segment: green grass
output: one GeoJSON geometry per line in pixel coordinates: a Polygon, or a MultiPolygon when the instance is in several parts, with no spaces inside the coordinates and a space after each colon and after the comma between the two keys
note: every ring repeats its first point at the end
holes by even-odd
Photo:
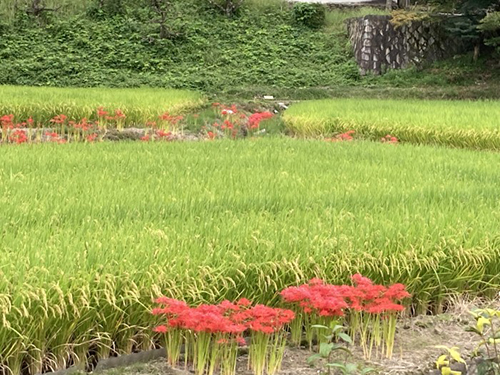
{"type": "Polygon", "coordinates": [[[384,10],[379,9],[371,7],[356,7],[349,9],[337,9],[326,12],[325,25],[325,29],[329,31],[334,31],[342,34],[346,32],[346,26],[345,21],[350,18],[361,17],[368,15],[388,15],[389,13],[384,10]]]}
{"type": "Polygon", "coordinates": [[[284,120],[289,130],[294,134],[301,136],[324,136],[349,130],[354,130],[361,136],[374,139],[378,139],[388,134],[395,136],[401,141],[406,142],[426,144],[434,144],[481,149],[500,149],[500,124],[498,120],[500,113],[500,101],[478,101],[474,102],[458,101],[387,100],[350,99],[306,101],[294,105],[284,114],[284,120]]]}
{"type": "Polygon", "coordinates": [[[150,348],[153,322],[148,311],[153,298],[163,293],[193,302],[216,301],[244,296],[258,302],[277,303],[277,291],[317,275],[333,282],[346,282],[351,274],[359,272],[379,282],[407,284],[418,310],[425,311],[429,303],[435,308],[451,293],[487,294],[500,284],[500,193],[498,189],[500,170],[492,167],[500,163],[500,154],[407,145],[394,146],[366,142],[336,143],[273,138],[257,140],[158,144],[121,143],[3,146],[0,155],[0,316],[0,364],[9,366],[15,375],[28,363],[32,374],[40,372],[42,364],[64,369],[69,356],[78,364],[90,349],[105,358],[113,341],[118,352],[150,348]]]}
{"type": "Polygon", "coordinates": [[[13,113],[17,121],[24,121],[31,116],[35,121],[46,124],[56,115],[64,114],[73,120],[96,118],[97,114],[97,108],[103,107],[112,113],[115,109],[120,109],[128,116],[125,120],[126,125],[142,125],[148,121],[156,121],[159,115],[168,112],[175,114],[181,113],[201,106],[206,101],[200,93],[183,90],[142,88],[138,89],[75,88],[29,87],[15,86],[0,86],[0,116],[13,113]]]}

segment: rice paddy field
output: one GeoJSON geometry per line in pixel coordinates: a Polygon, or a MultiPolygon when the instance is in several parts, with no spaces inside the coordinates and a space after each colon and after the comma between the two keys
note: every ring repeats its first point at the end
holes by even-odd
{"type": "MultiPolygon", "coordinates": [[[[150,313],[153,299],[163,294],[193,302],[214,302],[241,297],[269,304],[279,304],[278,292],[285,287],[298,284],[314,276],[335,283],[345,283],[357,271],[377,282],[406,284],[413,297],[413,307],[417,312],[438,311],[449,296],[459,293],[491,296],[500,285],[500,192],[498,188],[500,154],[405,144],[392,145],[364,141],[331,143],[315,140],[264,138],[244,141],[149,143],[115,143],[25,144],[0,148],[0,373],[38,373],[42,370],[64,368],[70,363],[83,366],[91,354],[103,358],[110,354],[150,348],[156,338],[150,329],[155,325],[150,313]]],[[[493,129],[494,125],[487,121],[478,128],[493,129]]],[[[457,124],[468,125],[462,118],[457,124]]]]}
{"type": "Polygon", "coordinates": [[[433,144],[464,148],[500,150],[500,101],[478,101],[472,102],[454,101],[344,99],[305,101],[291,106],[284,117],[288,130],[294,134],[300,136],[323,136],[353,130],[362,137],[370,139],[379,139],[389,134],[396,137],[401,141],[422,144],[433,144]]]}
{"type": "Polygon", "coordinates": [[[66,115],[70,119],[78,121],[83,118],[90,119],[97,119],[97,109],[101,107],[112,113],[116,108],[125,113],[124,126],[142,126],[149,121],[154,121],[163,113],[179,114],[199,107],[207,101],[202,94],[191,91],[183,90],[146,88],[128,89],[104,88],[67,88],[4,86],[0,86],[0,116],[10,114],[15,116],[16,121],[25,121],[30,117],[37,123],[48,124],[53,117],[62,114],[66,115]]]}

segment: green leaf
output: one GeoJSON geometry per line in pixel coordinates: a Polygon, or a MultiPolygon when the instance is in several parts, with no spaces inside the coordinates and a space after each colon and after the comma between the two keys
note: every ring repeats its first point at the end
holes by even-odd
{"type": "Polygon", "coordinates": [[[342,345],[337,345],[339,344],[335,345],[334,346],[332,350],[336,351],[340,350],[345,352],[350,355],[352,355],[352,353],[349,349],[342,345]]]}
{"type": "Polygon", "coordinates": [[[341,331],[345,329],[345,327],[341,325],[335,325],[332,329],[332,330],[335,334],[337,331],[341,331]]]}
{"type": "Polygon", "coordinates": [[[307,362],[310,366],[312,364],[317,360],[323,358],[320,354],[314,354],[307,358],[307,362]]]}
{"type": "Polygon", "coordinates": [[[452,358],[456,361],[460,363],[466,364],[465,360],[462,359],[460,353],[455,348],[451,348],[450,350],[449,348],[449,353],[452,358]]]}
{"type": "Polygon", "coordinates": [[[322,329],[329,329],[329,327],[322,325],[312,325],[311,328],[322,329]]]}
{"type": "Polygon", "coordinates": [[[484,326],[487,325],[491,325],[491,323],[490,319],[488,319],[482,316],[477,319],[477,323],[476,327],[478,331],[482,334],[484,331],[484,326]]]}
{"type": "Polygon", "coordinates": [[[348,334],[344,333],[339,333],[338,336],[340,338],[345,342],[352,344],[350,343],[352,343],[352,339],[351,338],[348,334]]]}
{"type": "Polygon", "coordinates": [[[319,353],[323,358],[327,358],[330,354],[331,353],[333,348],[334,348],[334,344],[332,343],[321,343],[320,346],[319,353]]]}
{"type": "Polygon", "coordinates": [[[329,367],[333,367],[343,369],[344,371],[346,370],[346,366],[340,363],[327,363],[326,366],[329,367]]]}
{"type": "Polygon", "coordinates": [[[477,328],[472,326],[469,326],[465,328],[465,331],[468,332],[473,332],[479,335],[481,335],[481,333],[477,328]]]}

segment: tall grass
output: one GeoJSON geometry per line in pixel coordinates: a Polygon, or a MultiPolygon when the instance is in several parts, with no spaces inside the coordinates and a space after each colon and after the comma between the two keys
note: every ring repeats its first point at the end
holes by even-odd
{"type": "Polygon", "coordinates": [[[0,157],[0,365],[17,375],[28,365],[30,374],[74,364],[84,367],[90,353],[97,358],[151,347],[153,338],[150,329],[154,324],[148,311],[153,298],[163,293],[192,302],[232,299],[244,296],[257,302],[276,303],[278,290],[316,276],[335,283],[345,283],[357,271],[381,283],[407,283],[417,309],[438,308],[447,296],[456,293],[487,294],[500,285],[500,193],[498,189],[500,170],[492,167],[500,162],[499,154],[403,145],[394,146],[361,142],[339,144],[288,139],[264,139],[245,142],[230,141],[156,144],[132,143],[108,144],[27,145],[3,147],[0,157]]]}
{"type": "Polygon", "coordinates": [[[36,123],[49,123],[50,119],[59,114],[64,114],[73,120],[96,118],[98,107],[103,107],[111,112],[116,109],[120,109],[128,116],[125,120],[126,125],[144,125],[145,122],[157,120],[159,115],[168,112],[176,114],[198,107],[204,103],[203,95],[195,92],[184,90],[142,88],[138,89],[90,88],[62,88],[40,87],[6,86],[0,86],[0,115],[14,114],[17,120],[24,121],[31,116],[36,123]]]}
{"type": "Polygon", "coordinates": [[[337,9],[331,10],[326,13],[325,22],[325,26],[328,31],[333,32],[340,32],[345,33],[347,32],[345,21],[350,18],[362,17],[368,15],[387,15],[390,13],[384,10],[372,7],[353,7],[355,8],[337,9]]]}
{"type": "Polygon", "coordinates": [[[294,105],[284,115],[285,123],[291,132],[300,136],[321,136],[349,130],[354,130],[359,134],[367,138],[378,139],[388,134],[395,136],[402,141],[423,144],[432,144],[481,149],[500,149],[500,101],[479,101],[475,102],[459,101],[389,100],[349,99],[336,99],[330,100],[305,101],[294,105]]]}

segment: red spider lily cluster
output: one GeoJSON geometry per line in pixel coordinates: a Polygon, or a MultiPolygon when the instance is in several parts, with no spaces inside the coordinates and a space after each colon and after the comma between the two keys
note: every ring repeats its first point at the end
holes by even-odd
{"type": "Polygon", "coordinates": [[[97,110],[97,115],[100,119],[104,119],[108,121],[117,121],[122,120],[126,118],[126,115],[119,109],[115,109],[114,113],[116,114],[114,116],[110,115],[110,112],[106,111],[103,107],[99,107],[97,110]]]}
{"type": "Polygon", "coordinates": [[[344,316],[346,310],[351,309],[358,311],[362,311],[374,314],[380,314],[386,312],[394,312],[403,311],[405,307],[395,302],[402,300],[410,296],[403,284],[395,284],[389,287],[375,284],[369,279],[358,274],[351,276],[355,286],[343,285],[333,285],[324,283],[321,279],[313,279],[307,284],[296,287],[290,287],[282,291],[281,295],[285,302],[296,303],[302,308],[303,313],[314,313],[320,316],[344,316]]]}
{"type": "Polygon", "coordinates": [[[262,121],[272,118],[273,114],[269,112],[256,112],[250,115],[248,115],[239,110],[236,105],[226,106],[222,105],[219,103],[213,103],[213,106],[216,113],[220,118],[210,125],[205,125],[203,128],[207,139],[212,140],[216,138],[236,138],[239,136],[251,136],[260,132],[260,126],[262,121]]]}
{"type": "MultiPolygon", "coordinates": [[[[91,143],[103,140],[114,129],[123,132],[127,117],[121,109],[108,110],[100,106],[96,111],[94,120],[83,118],[79,120],[70,120],[66,114],[58,114],[44,124],[35,122],[31,116],[25,121],[15,121],[15,116],[11,114],[0,116],[1,143],[11,143],[18,144],[36,142],[51,142],[55,143],[78,142],[82,141],[91,143]]],[[[236,105],[226,106],[214,103],[215,112],[218,118],[210,124],[206,124],[202,128],[201,136],[209,140],[220,138],[232,138],[243,137],[259,133],[261,122],[274,116],[269,112],[258,112],[248,115],[238,109],[236,105]]],[[[183,124],[184,117],[166,112],[159,115],[155,121],[147,120],[142,124],[145,129],[137,131],[141,134],[138,138],[143,141],[171,141],[184,138],[183,124]]],[[[192,115],[196,123],[200,115],[192,115]]]]}
{"type": "Polygon", "coordinates": [[[156,302],[161,306],[153,309],[152,313],[166,319],[166,323],[155,328],[156,332],[165,334],[168,360],[172,366],[178,365],[181,345],[193,348],[191,351],[187,350],[185,361],[186,366],[190,363],[197,374],[201,375],[206,371],[211,372],[218,368],[225,374],[234,374],[236,362],[237,345],[247,345],[243,335],[250,335],[250,352],[252,347],[259,347],[254,353],[261,353],[250,358],[250,367],[254,368],[256,374],[261,374],[266,362],[266,358],[270,355],[268,342],[280,337],[280,343],[284,344],[284,327],[294,319],[294,313],[290,310],[269,307],[264,305],[252,305],[250,301],[243,298],[234,303],[226,300],[216,305],[203,304],[196,307],[190,307],[185,302],[161,296],[156,302]],[[209,357],[202,354],[208,352],[212,353],[209,357]]]}
{"type": "Polygon", "coordinates": [[[353,136],[355,133],[355,131],[353,130],[349,130],[349,131],[339,134],[334,137],[330,138],[326,138],[325,141],[332,142],[351,141],[354,139],[353,136]]]}
{"type": "Polygon", "coordinates": [[[351,276],[355,286],[343,285],[333,285],[324,283],[322,279],[313,279],[307,284],[296,287],[290,287],[282,291],[281,295],[284,301],[291,303],[297,303],[305,313],[315,313],[321,316],[344,316],[346,310],[351,309],[376,314],[387,312],[395,312],[404,310],[404,307],[396,302],[401,300],[410,296],[403,284],[395,284],[389,287],[375,284],[369,279],[358,274],[351,276]]]}
{"type": "Polygon", "coordinates": [[[349,324],[353,336],[360,336],[361,345],[366,349],[365,354],[371,354],[371,348],[374,344],[377,348],[385,343],[387,356],[392,355],[392,346],[394,341],[395,317],[397,313],[403,311],[405,307],[398,302],[410,296],[404,285],[400,284],[385,286],[376,284],[366,277],[357,274],[351,277],[354,285],[330,285],[319,279],[311,279],[309,283],[296,287],[289,287],[280,293],[285,302],[293,304],[298,316],[303,320],[292,325],[292,338],[296,343],[300,343],[303,328],[306,332],[306,339],[311,346],[315,333],[307,327],[313,321],[319,322],[324,325],[328,325],[334,320],[344,317],[349,324]],[[384,337],[378,336],[381,331],[386,333],[384,337]],[[371,331],[375,332],[372,337],[371,331]]]}
{"type": "Polygon", "coordinates": [[[97,141],[100,133],[102,133],[103,128],[99,126],[98,122],[92,122],[84,118],[79,121],[69,121],[67,116],[63,114],[55,115],[49,122],[51,128],[43,128],[42,124],[35,124],[34,119],[30,117],[24,122],[14,122],[14,115],[11,114],[0,117],[1,133],[1,139],[2,143],[15,143],[17,144],[35,142],[49,142],[62,144],[70,141],[80,141],[93,142],[97,141]]]}
{"type": "Polygon", "coordinates": [[[381,138],[381,142],[383,143],[396,144],[400,141],[397,138],[389,134],[384,137],[381,138]]]}
{"type": "Polygon", "coordinates": [[[248,125],[250,129],[258,129],[260,126],[260,122],[263,120],[268,119],[273,117],[272,113],[266,111],[266,112],[255,113],[249,116],[248,121],[248,125]]]}

